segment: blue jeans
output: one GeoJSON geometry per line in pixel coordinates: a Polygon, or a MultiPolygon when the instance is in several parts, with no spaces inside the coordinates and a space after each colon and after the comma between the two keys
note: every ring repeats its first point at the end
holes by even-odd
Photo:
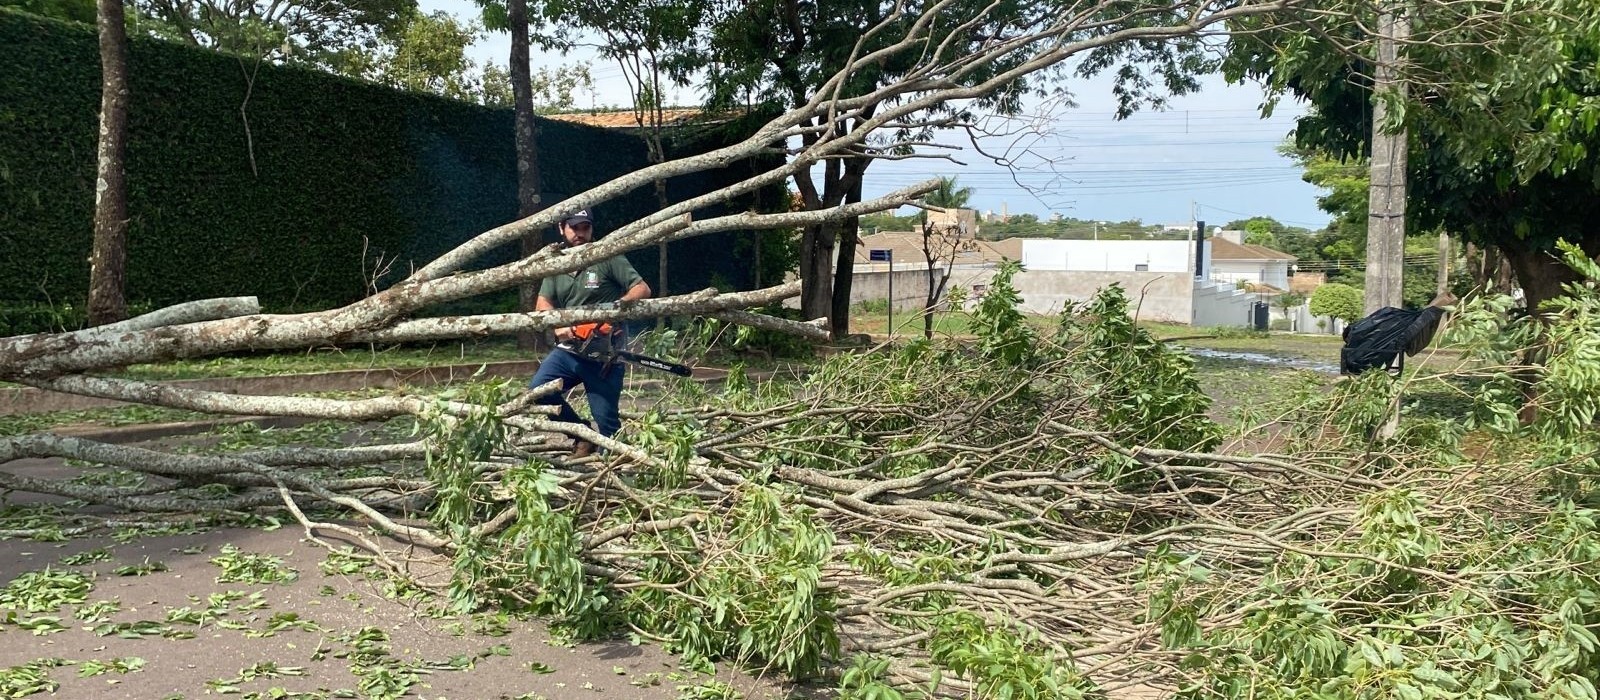
{"type": "Polygon", "coordinates": [[[546,356],[528,387],[533,388],[556,379],[562,379],[562,391],[539,398],[539,403],[546,405],[560,405],[560,412],[556,418],[561,421],[587,424],[564,398],[578,383],[584,386],[591,411],[601,435],[610,437],[620,429],[619,402],[626,372],[626,366],[619,361],[607,367],[603,363],[583,358],[567,350],[555,348],[546,356]]]}

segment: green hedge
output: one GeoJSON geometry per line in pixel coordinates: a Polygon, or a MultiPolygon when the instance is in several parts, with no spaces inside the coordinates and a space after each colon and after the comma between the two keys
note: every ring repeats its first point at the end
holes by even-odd
{"type": "MultiPolygon", "coordinates": [[[[515,218],[515,169],[512,112],[384,88],[303,68],[260,65],[223,54],[142,38],[132,41],[128,176],[130,196],[128,291],[129,302],[149,307],[214,296],[255,295],[271,310],[302,310],[346,303],[365,294],[371,261],[381,254],[400,275],[480,232],[515,218]],[[239,110],[248,95],[248,130],[239,110]]],[[[92,218],[99,83],[97,39],[92,29],[0,8],[0,308],[81,307],[86,297],[92,218]]],[[[539,141],[548,202],[643,166],[647,155],[640,140],[624,133],[543,119],[539,141]]],[[[670,249],[672,292],[712,285],[748,288],[753,273],[747,234],[735,233],[684,241],[670,249]]],[[[595,210],[602,233],[650,212],[656,200],[646,186],[595,210]]],[[[751,162],[675,179],[668,186],[675,201],[750,175],[751,162]]],[[[730,204],[738,210],[781,206],[781,188],[730,204]]],[[[629,255],[642,273],[653,281],[657,260],[653,249],[629,255]]],[[[738,134],[699,134],[692,149],[703,150],[738,134]]],[[[509,245],[484,264],[508,261],[515,252],[509,245]]]]}

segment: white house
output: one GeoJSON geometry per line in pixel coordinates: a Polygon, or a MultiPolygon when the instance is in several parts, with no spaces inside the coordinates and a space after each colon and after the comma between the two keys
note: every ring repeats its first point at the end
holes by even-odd
{"type": "Polygon", "coordinates": [[[1220,231],[1210,239],[1211,280],[1234,283],[1243,282],[1269,286],[1275,290],[1286,291],[1290,290],[1289,275],[1289,266],[1297,260],[1295,256],[1258,245],[1243,244],[1241,231],[1220,231]]]}
{"type": "MultiPolygon", "coordinates": [[[[1139,319],[1207,326],[1242,326],[1251,323],[1256,309],[1272,290],[1247,292],[1235,286],[1238,279],[1288,290],[1287,271],[1293,256],[1258,246],[1246,246],[1225,236],[1207,236],[1202,243],[1179,240],[1091,240],[1009,239],[995,242],[979,241],[957,253],[949,262],[950,285],[967,289],[969,304],[983,295],[1000,259],[1020,259],[1026,270],[1013,278],[1026,310],[1035,314],[1056,314],[1067,304],[1084,302],[1108,284],[1120,284],[1135,301],[1134,310],[1139,319]]],[[[926,291],[928,269],[920,247],[920,236],[910,233],[893,233],[864,237],[857,253],[852,302],[893,298],[895,308],[920,308],[926,291]],[[893,293],[889,293],[890,264],[871,260],[867,249],[893,250],[893,293]]]]}

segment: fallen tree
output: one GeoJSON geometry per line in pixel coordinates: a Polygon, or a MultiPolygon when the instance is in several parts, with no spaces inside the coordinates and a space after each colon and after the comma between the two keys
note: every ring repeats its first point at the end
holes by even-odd
{"type": "MultiPolygon", "coordinates": [[[[929,343],[832,359],[796,383],[749,384],[736,372],[715,396],[686,383],[614,440],[553,418],[533,400],[553,388],[479,382],[449,397],[404,394],[364,398],[242,396],[93,374],[97,369],[239,351],[506,334],[586,321],[690,314],[821,338],[822,328],[745,311],[800,293],[796,284],[728,295],[709,291],[609,308],[434,319],[415,317],[423,308],[564,273],[625,251],[707,231],[800,226],[894,208],[930,190],[936,180],[833,210],[688,219],[708,198],[682,202],[577,250],[549,249],[515,263],[467,272],[478,257],[574,210],[659,179],[757,153],[804,132],[814,137],[789,162],[723,191],[726,195],[790,177],[804,162],[895,153],[911,144],[879,139],[933,108],[986,94],[1087,51],[1198,35],[1241,16],[1276,21],[1302,2],[1072,3],[1019,9],[1013,32],[982,38],[974,54],[931,39],[950,36],[974,18],[940,15],[947,2],[904,11],[905,40],[849,62],[853,71],[896,56],[918,61],[902,82],[852,95],[846,71],[805,107],[780,115],[740,145],[642,170],[472,240],[395,285],[347,307],[308,314],[262,315],[249,299],[203,301],[90,331],[0,339],[0,379],[47,389],[227,415],[300,416],[362,424],[410,420],[415,433],[384,444],[183,452],[110,445],[50,434],[0,439],[0,461],[52,456],[121,470],[113,484],[0,473],[0,486],[171,518],[282,509],[325,545],[352,544],[374,565],[406,577],[445,567],[453,576],[437,588],[459,607],[499,605],[541,613],[581,636],[628,634],[660,641],[692,659],[732,659],[802,677],[837,671],[845,697],[898,697],[915,690],[986,697],[1096,697],[1141,686],[1199,697],[1293,696],[1382,697],[1500,687],[1508,697],[1592,694],[1596,592],[1592,515],[1579,507],[1593,472],[1593,438],[1576,429],[1539,435],[1554,456],[1531,462],[1516,448],[1526,429],[1507,425],[1489,447],[1462,445],[1458,423],[1419,422],[1379,446],[1363,439],[1395,389],[1376,377],[1349,383],[1275,420],[1257,455],[1224,444],[1185,358],[1133,326],[1120,289],[1064,316],[1058,330],[1036,331],[1019,315],[1007,268],[976,307],[976,346],[929,343]],[[1491,636],[1511,661],[1474,672],[1478,642],[1491,636]],[[596,442],[607,454],[575,461],[556,444],[565,436],[596,442]],[[971,82],[972,67],[998,61],[1012,67],[971,82]]],[[[1582,425],[1583,372],[1550,373],[1569,385],[1546,400],[1574,402],[1547,418],[1582,425]]],[[[66,531],[134,518],[81,515],[66,531]]],[[[1569,338],[1578,358],[1596,334],[1584,329],[1569,338]]]]}

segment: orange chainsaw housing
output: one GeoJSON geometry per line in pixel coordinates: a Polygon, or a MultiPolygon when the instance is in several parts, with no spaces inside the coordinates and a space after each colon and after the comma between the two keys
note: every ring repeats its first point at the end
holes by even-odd
{"type": "Polygon", "coordinates": [[[587,340],[598,335],[610,335],[614,329],[610,323],[598,322],[579,324],[572,327],[573,336],[580,340],[587,340]]]}

